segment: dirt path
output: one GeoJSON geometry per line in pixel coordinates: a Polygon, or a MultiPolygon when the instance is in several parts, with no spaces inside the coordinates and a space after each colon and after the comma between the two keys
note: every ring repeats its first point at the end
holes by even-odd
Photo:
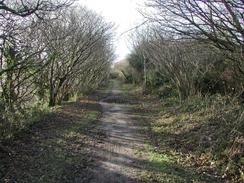
{"type": "Polygon", "coordinates": [[[115,89],[118,88],[117,82],[114,82],[112,92],[108,95],[108,89],[102,89],[86,100],[72,102],[65,104],[56,111],[43,117],[42,119],[25,132],[21,133],[19,137],[6,144],[6,146],[13,151],[10,155],[0,152],[0,182],[12,183],[10,182],[51,183],[61,182],[72,183],[115,183],[140,182],[138,174],[143,168],[143,163],[137,156],[138,149],[142,147],[144,143],[143,137],[137,132],[137,128],[133,122],[132,118],[132,114],[129,103],[131,102],[126,95],[123,98],[123,93],[115,89]]]}
{"type": "Polygon", "coordinates": [[[160,137],[165,143],[165,138],[162,134],[150,133],[148,124],[154,113],[151,106],[156,101],[152,101],[148,107],[141,107],[143,99],[133,96],[133,87],[119,86],[118,82],[114,81],[112,92],[108,95],[109,88],[103,88],[87,98],[76,102],[68,102],[52,113],[43,116],[43,118],[17,137],[4,145],[11,150],[11,155],[0,151],[0,182],[7,183],[60,183],[131,183],[150,182],[154,183],[159,182],[165,183],[194,182],[202,183],[211,182],[221,182],[219,181],[212,181],[205,175],[196,171],[194,165],[183,164],[179,161],[186,158],[180,156],[170,149],[166,145],[160,150],[153,137],[160,137]]]}
{"type": "Polygon", "coordinates": [[[99,122],[101,122],[99,128],[106,134],[106,138],[104,138],[99,144],[95,146],[96,150],[94,153],[99,165],[94,171],[94,175],[90,182],[95,183],[126,183],[130,182],[132,183],[141,182],[137,177],[138,171],[140,171],[136,154],[138,148],[142,147],[144,142],[144,138],[137,132],[136,133],[137,128],[134,124],[130,116],[130,110],[128,104],[121,104],[123,99],[118,95],[122,92],[117,89],[117,83],[114,83],[112,93],[107,97],[103,99],[100,103],[103,109],[103,115],[99,122]],[[121,103],[115,102],[117,101],[121,103]]]}

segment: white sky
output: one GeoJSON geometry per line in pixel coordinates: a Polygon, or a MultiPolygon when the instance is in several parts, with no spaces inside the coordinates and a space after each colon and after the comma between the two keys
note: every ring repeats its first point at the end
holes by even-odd
{"type": "Polygon", "coordinates": [[[142,22],[143,22],[143,18],[137,10],[142,8],[144,3],[143,4],[144,0],[79,0],[79,3],[88,7],[88,8],[93,10],[105,17],[106,20],[109,21],[114,22],[116,26],[117,30],[117,35],[115,43],[116,51],[116,55],[118,56],[117,60],[120,60],[126,57],[126,56],[129,52],[128,43],[127,38],[128,40],[128,33],[121,36],[120,35],[125,32],[129,30],[142,22]]]}

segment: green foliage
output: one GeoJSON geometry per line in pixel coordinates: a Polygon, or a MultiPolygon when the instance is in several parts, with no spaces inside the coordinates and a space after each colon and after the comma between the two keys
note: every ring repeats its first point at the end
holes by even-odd
{"type": "Polygon", "coordinates": [[[126,76],[126,81],[129,83],[133,83],[142,85],[144,81],[144,76],[145,78],[146,77],[146,85],[144,89],[146,92],[147,93],[152,93],[159,94],[160,96],[160,92],[157,92],[160,87],[165,84],[169,82],[168,81],[167,79],[162,77],[155,67],[147,60],[146,61],[146,73],[145,73],[144,72],[144,59],[142,55],[136,52],[132,52],[127,58],[134,72],[132,72],[127,78],[126,76]],[[146,74],[146,76],[144,75],[144,74],[146,74]]]}
{"type": "Polygon", "coordinates": [[[175,87],[173,87],[169,84],[167,85],[165,84],[156,91],[158,91],[158,95],[159,97],[164,99],[165,98],[171,97],[173,96],[177,96],[177,91],[173,88],[175,87]]]}
{"type": "Polygon", "coordinates": [[[142,73],[143,71],[144,65],[143,67],[144,59],[142,55],[135,52],[133,52],[129,55],[128,59],[132,67],[134,67],[136,70],[137,71],[142,73]]]}
{"type": "Polygon", "coordinates": [[[110,79],[119,79],[119,74],[115,72],[111,72],[110,75],[110,79]]]}
{"type": "Polygon", "coordinates": [[[196,77],[195,82],[196,88],[203,94],[217,94],[215,93],[224,94],[235,94],[241,91],[243,86],[239,83],[243,83],[242,82],[241,76],[237,69],[230,64],[227,59],[226,60],[217,62],[214,63],[211,69],[204,74],[204,76],[200,77],[196,77]]]}
{"type": "MultiPolygon", "coordinates": [[[[128,57],[130,64],[136,72],[132,73],[132,78],[140,78],[140,80],[134,79],[138,81],[137,84],[143,84],[147,93],[160,93],[159,88],[162,90],[166,90],[172,88],[172,96],[177,92],[178,97],[181,102],[188,98],[197,94],[206,95],[210,95],[218,93],[225,95],[240,95],[243,91],[243,74],[228,56],[228,53],[224,53],[221,49],[214,47],[211,43],[198,41],[189,39],[175,40],[160,32],[160,30],[155,30],[151,28],[153,33],[149,36],[146,28],[141,37],[139,32],[134,41],[135,43],[132,53],[128,57]],[[146,86],[144,80],[146,77],[146,86]]],[[[161,94],[158,94],[162,96],[166,94],[166,91],[161,94]]]]}
{"type": "Polygon", "coordinates": [[[17,134],[21,133],[29,128],[31,125],[40,120],[43,115],[52,112],[52,110],[48,105],[47,103],[42,104],[40,103],[36,103],[36,104],[28,108],[21,109],[15,112],[14,115],[11,111],[5,110],[3,109],[5,108],[0,108],[3,111],[0,111],[0,120],[1,118],[0,127],[0,141],[12,138],[16,136],[17,134]]]}
{"type": "Polygon", "coordinates": [[[133,71],[134,72],[130,73],[130,81],[127,81],[130,83],[135,82],[133,83],[140,84],[141,84],[143,80],[143,71],[144,65],[143,67],[144,60],[142,55],[135,52],[130,53],[127,59],[130,65],[133,69],[133,71]]]}

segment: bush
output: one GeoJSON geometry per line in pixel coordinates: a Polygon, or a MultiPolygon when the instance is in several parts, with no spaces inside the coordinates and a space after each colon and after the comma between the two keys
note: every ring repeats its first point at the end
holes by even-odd
{"type": "Polygon", "coordinates": [[[174,89],[171,85],[164,85],[158,89],[158,96],[161,98],[165,98],[170,97],[176,95],[176,91],[174,89]]]}
{"type": "MultiPolygon", "coordinates": [[[[1,111],[0,116],[0,141],[4,141],[5,140],[13,137],[17,134],[26,129],[32,124],[38,121],[43,115],[44,114],[51,112],[52,109],[48,107],[48,103],[41,104],[39,103],[34,106],[27,108],[17,110],[15,113],[10,112],[5,110],[5,111],[1,111]]],[[[0,110],[4,110],[1,106],[0,110]]]]}

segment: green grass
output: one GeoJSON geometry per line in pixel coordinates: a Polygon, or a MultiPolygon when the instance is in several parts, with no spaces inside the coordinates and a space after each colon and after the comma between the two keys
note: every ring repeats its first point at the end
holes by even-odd
{"type": "Polygon", "coordinates": [[[143,181],[148,182],[155,182],[170,183],[199,182],[214,182],[210,180],[206,181],[206,177],[201,178],[203,177],[199,173],[192,168],[180,165],[177,161],[181,158],[179,155],[175,154],[171,154],[167,153],[157,152],[153,146],[149,145],[144,149],[144,151],[139,153],[140,155],[141,156],[147,159],[146,168],[142,171],[140,176],[142,177],[143,181]]]}
{"type": "Polygon", "coordinates": [[[138,104],[133,105],[134,114],[140,115],[134,119],[143,127],[142,133],[148,135],[149,145],[142,153],[144,157],[146,153],[149,162],[148,167],[142,176],[146,181],[161,182],[212,182],[220,182],[224,181],[237,182],[244,181],[244,167],[242,161],[244,149],[243,150],[244,129],[243,116],[244,106],[235,99],[227,96],[216,95],[205,97],[194,96],[180,103],[177,98],[173,96],[163,99],[155,99],[155,96],[147,95],[143,96],[137,87],[127,84],[120,86],[124,91],[123,95],[129,97],[133,96],[137,98],[138,104]]]}

